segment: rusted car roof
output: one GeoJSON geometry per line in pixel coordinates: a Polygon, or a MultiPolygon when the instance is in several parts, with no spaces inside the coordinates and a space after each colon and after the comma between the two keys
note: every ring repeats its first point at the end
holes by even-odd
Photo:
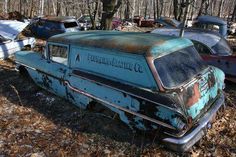
{"type": "Polygon", "coordinates": [[[111,31],[89,31],[85,32],[66,33],[58,35],[52,37],[47,41],[52,42],[66,44],[71,44],[79,46],[88,47],[93,47],[107,49],[116,51],[120,51],[128,53],[140,54],[148,56],[159,57],[157,56],[165,55],[178,50],[192,45],[191,41],[187,39],[161,35],[147,33],[127,32],[111,31]]]}

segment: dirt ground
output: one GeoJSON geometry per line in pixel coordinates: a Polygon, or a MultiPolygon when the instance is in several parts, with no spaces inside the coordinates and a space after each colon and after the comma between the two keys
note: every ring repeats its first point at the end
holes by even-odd
{"type": "Polygon", "coordinates": [[[236,93],[236,85],[228,82],[225,91],[227,97],[226,102],[226,109],[218,113],[216,121],[205,137],[188,152],[183,154],[179,154],[167,150],[154,139],[146,136],[145,132],[141,133],[136,133],[118,120],[105,115],[103,109],[93,110],[82,110],[56,96],[49,93],[38,87],[30,80],[18,74],[14,69],[14,64],[12,60],[0,61],[0,157],[15,156],[28,156],[33,157],[56,156],[135,156],[202,156],[236,156],[236,93]]]}

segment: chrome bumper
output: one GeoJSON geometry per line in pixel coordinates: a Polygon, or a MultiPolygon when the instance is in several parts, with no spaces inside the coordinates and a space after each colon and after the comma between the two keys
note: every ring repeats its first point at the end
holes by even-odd
{"type": "Polygon", "coordinates": [[[197,126],[186,133],[186,134],[179,138],[171,137],[166,138],[162,139],[163,143],[169,148],[172,150],[179,152],[183,152],[188,150],[190,148],[197,142],[205,135],[207,130],[211,124],[211,121],[212,119],[216,114],[220,107],[224,105],[224,102],[225,98],[223,94],[223,92],[218,99],[210,109],[199,121],[197,126]]]}

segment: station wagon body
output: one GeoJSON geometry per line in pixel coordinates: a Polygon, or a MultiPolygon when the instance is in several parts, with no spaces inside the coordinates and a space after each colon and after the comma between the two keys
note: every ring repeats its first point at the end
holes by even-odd
{"type": "MultiPolygon", "coordinates": [[[[236,57],[231,49],[228,43],[224,37],[215,32],[198,29],[186,29],[184,35],[184,37],[189,39],[193,42],[195,47],[205,62],[210,65],[217,67],[224,71],[226,75],[226,79],[236,83],[236,57]]],[[[179,36],[180,29],[156,29],[151,32],[161,35],[164,35],[179,36]]]]}
{"type": "Polygon", "coordinates": [[[96,101],[118,114],[121,120],[129,126],[143,130],[152,131],[158,131],[160,139],[170,148],[177,151],[186,151],[204,135],[204,131],[214,115],[224,103],[224,96],[222,90],[224,87],[224,73],[219,69],[204,64],[193,46],[192,42],[188,39],[165,36],[158,36],[154,34],[107,31],[88,31],[90,32],[67,33],[51,37],[48,41],[46,51],[43,56],[36,52],[24,51],[17,52],[15,56],[18,70],[27,72],[39,86],[67,99],[82,108],[86,108],[90,103],[96,101]]]}

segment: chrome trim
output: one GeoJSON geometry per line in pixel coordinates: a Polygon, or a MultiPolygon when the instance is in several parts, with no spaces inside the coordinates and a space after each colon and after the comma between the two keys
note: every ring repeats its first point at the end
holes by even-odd
{"type": "Polygon", "coordinates": [[[24,64],[20,62],[17,61],[14,63],[22,65],[26,67],[36,71],[37,69],[34,68],[24,64]]]}
{"type": "Polygon", "coordinates": [[[77,77],[79,77],[86,80],[90,81],[94,83],[99,83],[99,84],[104,86],[107,87],[108,87],[115,90],[122,92],[127,94],[138,98],[149,102],[154,104],[159,105],[163,107],[178,113],[184,117],[186,119],[188,118],[181,112],[175,108],[172,108],[167,106],[163,104],[158,103],[153,101],[137,95],[133,94],[129,92],[127,92],[123,90],[118,89],[108,85],[98,82],[92,80],[85,77],[84,77],[71,73],[70,75],[77,77]]]}
{"type": "Polygon", "coordinates": [[[173,137],[169,137],[162,139],[162,141],[172,149],[178,151],[185,151],[189,149],[191,147],[204,136],[207,129],[207,127],[210,122],[215,115],[219,108],[224,105],[224,102],[225,98],[223,93],[222,92],[219,98],[214,104],[212,108],[199,120],[198,125],[198,126],[189,132],[185,133],[187,134],[182,137],[178,138],[173,137]]]}
{"type": "Polygon", "coordinates": [[[72,90],[86,96],[96,100],[101,103],[103,103],[110,106],[118,109],[131,114],[139,117],[152,122],[165,127],[173,130],[176,130],[176,128],[174,128],[174,127],[170,125],[155,119],[151,118],[147,116],[130,110],[120,106],[112,103],[110,102],[97,97],[84,91],[70,85],[71,84],[67,81],[65,81],[65,84],[72,90]]]}

